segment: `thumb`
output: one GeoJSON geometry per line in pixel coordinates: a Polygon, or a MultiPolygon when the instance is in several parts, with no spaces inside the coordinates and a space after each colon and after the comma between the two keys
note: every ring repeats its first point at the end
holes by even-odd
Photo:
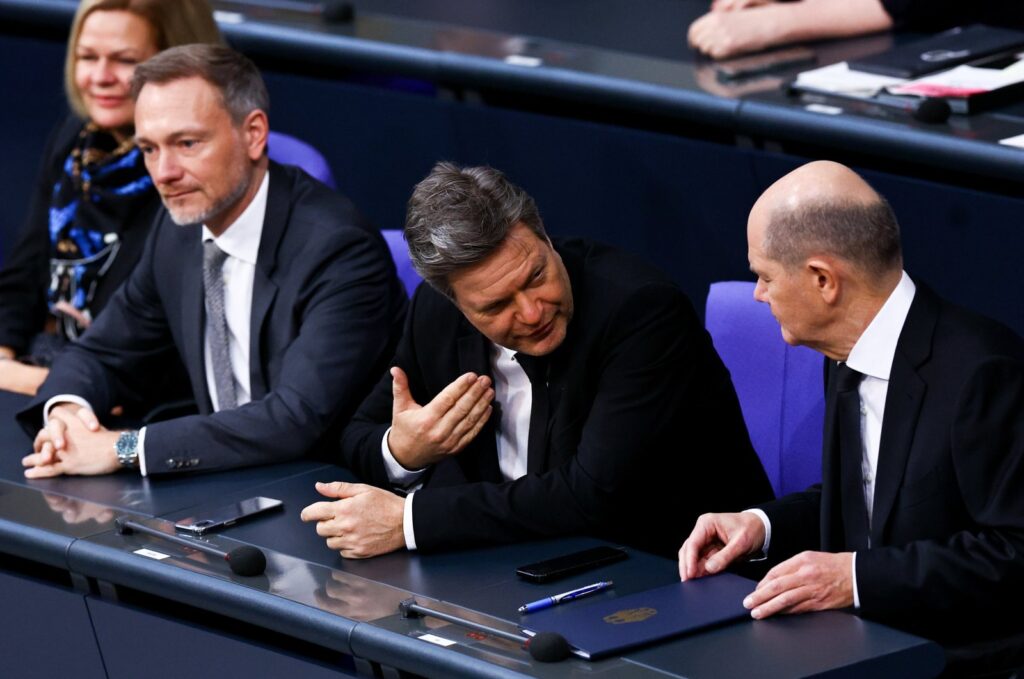
{"type": "Polygon", "coordinates": [[[411,394],[408,383],[408,379],[404,371],[395,365],[390,371],[393,378],[393,413],[400,413],[418,406],[411,394]]]}
{"type": "Polygon", "coordinates": [[[349,498],[362,492],[362,484],[357,484],[337,481],[328,483],[318,482],[315,485],[317,492],[326,497],[341,499],[349,498]]]}

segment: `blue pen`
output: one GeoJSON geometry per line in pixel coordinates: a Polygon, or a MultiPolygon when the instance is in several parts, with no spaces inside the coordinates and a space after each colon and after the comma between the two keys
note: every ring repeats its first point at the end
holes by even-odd
{"type": "Polygon", "coordinates": [[[603,581],[595,583],[573,590],[541,599],[521,606],[518,610],[519,614],[532,613],[563,603],[604,590],[613,586],[613,581],[603,581]]]}

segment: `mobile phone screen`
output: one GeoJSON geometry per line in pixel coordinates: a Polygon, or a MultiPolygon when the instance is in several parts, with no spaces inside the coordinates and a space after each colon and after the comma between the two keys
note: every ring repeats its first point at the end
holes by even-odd
{"type": "Polygon", "coordinates": [[[226,526],[231,525],[247,517],[284,506],[281,500],[259,496],[250,498],[180,520],[174,524],[176,528],[200,534],[226,526]]]}

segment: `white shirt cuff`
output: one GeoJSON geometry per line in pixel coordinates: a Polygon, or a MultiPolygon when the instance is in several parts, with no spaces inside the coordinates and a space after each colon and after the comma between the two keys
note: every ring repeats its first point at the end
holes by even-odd
{"type": "Polygon", "coordinates": [[[851,573],[853,588],[853,598],[854,602],[853,604],[855,609],[859,609],[860,605],[856,574],[856,559],[857,553],[853,552],[851,563],[851,573]]]}
{"type": "Polygon", "coordinates": [[[745,513],[751,513],[756,515],[761,521],[764,527],[765,535],[764,542],[761,551],[761,556],[753,560],[757,560],[766,558],[769,550],[771,538],[771,523],[764,511],[756,508],[745,510],[745,513]]]}
{"type": "Polygon", "coordinates": [[[412,514],[412,508],[413,498],[415,493],[410,493],[405,497],[403,523],[403,529],[407,550],[417,550],[414,534],[412,514]]]}
{"type": "Polygon", "coordinates": [[[140,473],[142,477],[147,477],[147,469],[145,455],[145,445],[146,427],[143,427],[138,433],[138,440],[137,449],[140,473]]]}
{"type": "Polygon", "coordinates": [[[62,403],[69,403],[76,404],[89,410],[93,410],[91,404],[82,398],[71,394],[60,394],[49,399],[45,404],[43,410],[43,427],[45,428],[48,424],[49,413],[54,407],[62,403]]]}
{"type": "Polygon", "coordinates": [[[388,436],[391,430],[390,426],[384,434],[381,443],[381,450],[388,478],[392,485],[401,488],[406,488],[416,483],[427,469],[413,470],[409,470],[403,467],[392,454],[388,445],[388,436]]]}

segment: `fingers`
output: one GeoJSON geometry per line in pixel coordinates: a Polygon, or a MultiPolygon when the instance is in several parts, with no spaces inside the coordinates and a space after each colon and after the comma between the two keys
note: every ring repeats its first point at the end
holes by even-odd
{"type": "Polygon", "coordinates": [[[62,475],[64,472],[61,462],[49,465],[43,465],[30,467],[25,469],[24,476],[29,479],[34,479],[49,478],[62,475]]]}
{"type": "Polygon", "coordinates": [[[67,427],[63,420],[59,417],[51,417],[49,420],[45,429],[50,440],[55,449],[65,449],[66,443],[65,434],[67,427]]]}
{"type": "Polygon", "coordinates": [[[338,499],[349,498],[367,491],[368,487],[364,484],[352,483],[337,481],[328,483],[322,482],[316,482],[315,488],[322,496],[338,499]]]}
{"type": "Polygon", "coordinates": [[[684,542],[679,551],[679,569],[680,579],[684,581],[693,578],[701,577],[707,574],[704,562],[711,550],[717,551],[719,547],[714,515],[705,514],[699,517],[690,535],[684,542]]]}
{"type": "Polygon", "coordinates": [[[418,407],[410,392],[407,376],[403,370],[397,366],[393,366],[390,371],[393,379],[392,385],[393,393],[393,414],[403,412],[409,409],[418,407]]]}
{"type": "MultiPolygon", "coordinates": [[[[447,386],[425,406],[432,420],[439,421],[447,415],[467,392],[478,386],[481,377],[473,373],[465,373],[447,386]]],[[[483,377],[482,379],[486,380],[489,387],[489,378],[483,377]]]]}
{"type": "Polygon", "coordinates": [[[804,612],[813,608],[812,603],[817,590],[812,584],[805,582],[798,574],[793,574],[774,579],[766,584],[766,580],[762,580],[755,591],[746,597],[742,604],[751,611],[751,616],[756,619],[762,619],[776,614],[804,612]]]}
{"type": "Polygon", "coordinates": [[[72,305],[66,301],[60,301],[53,305],[54,310],[69,316],[74,319],[79,326],[86,328],[90,325],[90,318],[77,309],[72,305]]]}
{"type": "MultiPolygon", "coordinates": [[[[459,444],[469,432],[479,432],[489,416],[490,405],[494,397],[494,391],[490,386],[490,379],[486,376],[479,376],[440,420],[437,427],[439,438],[443,437],[442,446],[449,452],[455,452],[460,449],[459,444]]],[[[474,433],[466,442],[473,440],[474,433]]]]}
{"type": "Polygon", "coordinates": [[[475,419],[469,429],[465,431],[456,443],[451,452],[455,453],[460,451],[473,441],[490,418],[493,412],[493,407],[490,403],[486,403],[481,412],[475,419]]]}
{"type": "Polygon", "coordinates": [[[56,464],[59,460],[51,443],[48,441],[42,445],[41,451],[26,456],[22,458],[22,465],[25,467],[35,467],[56,464]]]}
{"type": "Polygon", "coordinates": [[[80,421],[84,424],[89,431],[99,431],[100,427],[100,424],[94,412],[90,409],[82,407],[77,410],[76,415],[80,421]]]}

